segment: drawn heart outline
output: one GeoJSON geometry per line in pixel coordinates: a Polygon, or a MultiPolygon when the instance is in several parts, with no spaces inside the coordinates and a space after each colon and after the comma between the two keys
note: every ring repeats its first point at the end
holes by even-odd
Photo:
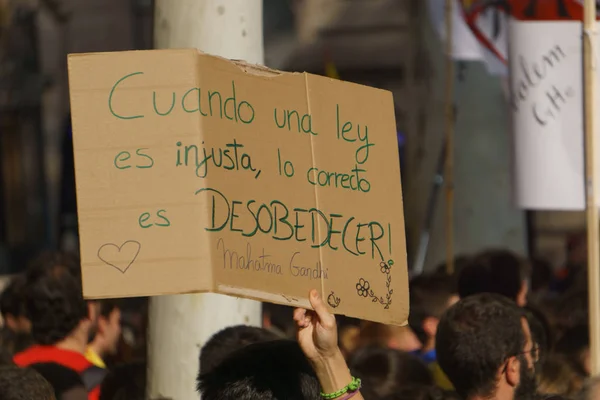
{"type": "Polygon", "coordinates": [[[132,240],[128,240],[119,246],[115,244],[111,243],[107,243],[101,246],[98,251],[98,257],[101,261],[110,266],[125,274],[127,271],[137,258],[139,254],[141,249],[141,245],[138,241],[132,240]],[[131,260],[124,268],[118,265],[118,263],[113,261],[107,260],[105,255],[104,259],[102,255],[103,250],[113,247],[116,248],[118,253],[121,253],[122,249],[129,244],[132,244],[137,248],[131,260]]]}

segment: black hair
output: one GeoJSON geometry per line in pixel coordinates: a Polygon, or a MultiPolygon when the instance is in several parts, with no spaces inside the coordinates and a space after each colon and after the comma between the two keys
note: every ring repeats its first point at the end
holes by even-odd
{"type": "Polygon", "coordinates": [[[104,379],[101,388],[100,400],[145,400],[146,385],[147,379],[146,366],[146,362],[135,362],[117,366],[110,371],[104,379]]]}
{"type": "Polygon", "coordinates": [[[427,366],[416,356],[393,349],[375,346],[369,346],[360,349],[352,356],[349,362],[353,375],[362,380],[363,385],[362,394],[367,399],[381,399],[398,391],[407,385],[434,385],[433,377],[427,366]]]}
{"type": "Polygon", "coordinates": [[[35,370],[27,368],[20,368],[16,366],[0,366],[0,399],[5,400],[29,400],[33,399],[40,400],[55,400],[55,394],[51,385],[38,373],[35,370]]]}
{"type": "Polygon", "coordinates": [[[34,267],[28,271],[26,293],[27,310],[32,322],[32,335],[35,341],[42,345],[52,345],[64,339],[77,327],[80,322],[88,317],[88,308],[83,296],[80,275],[72,274],[72,268],[61,262],[67,259],[59,255],[51,257],[44,255],[33,263],[34,267]]]}
{"type": "Polygon", "coordinates": [[[5,288],[0,295],[0,312],[5,318],[8,314],[14,317],[27,317],[25,301],[25,292],[26,280],[23,275],[16,275],[5,288]]]}
{"type": "Polygon", "coordinates": [[[226,328],[218,332],[211,337],[202,348],[200,354],[200,373],[204,374],[215,368],[222,360],[235,351],[251,344],[279,339],[279,336],[263,328],[241,325],[226,328]]]}
{"type": "Polygon", "coordinates": [[[199,374],[197,388],[203,400],[275,400],[279,399],[294,400],[320,399],[320,386],[313,370],[304,355],[298,343],[294,341],[284,340],[276,340],[257,343],[249,345],[236,351],[207,373],[199,374]]]}
{"type": "Polygon", "coordinates": [[[466,266],[462,270],[458,278],[458,293],[461,298],[480,293],[495,293],[506,297],[513,300],[516,300],[526,278],[524,264],[518,257],[509,251],[501,250],[491,250],[482,253],[477,256],[466,266]]]}
{"type": "Polygon", "coordinates": [[[421,275],[410,281],[410,304],[411,308],[409,318],[409,325],[422,343],[426,343],[428,338],[423,328],[423,324],[426,319],[431,317],[440,318],[444,311],[448,308],[448,304],[451,297],[456,294],[451,277],[447,275],[436,274],[432,275],[421,275]]]}
{"type": "Polygon", "coordinates": [[[449,309],[439,321],[436,339],[436,348],[438,363],[453,384],[458,394],[465,398],[475,395],[490,397],[496,389],[496,374],[509,357],[516,356],[523,352],[526,340],[521,321],[524,312],[512,301],[502,296],[488,293],[484,293],[464,298],[449,309]]]}

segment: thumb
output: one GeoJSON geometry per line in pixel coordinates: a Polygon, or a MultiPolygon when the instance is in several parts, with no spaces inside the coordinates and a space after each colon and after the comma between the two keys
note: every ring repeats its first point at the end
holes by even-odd
{"type": "Polygon", "coordinates": [[[318,290],[313,289],[310,293],[309,298],[310,303],[312,307],[317,315],[320,321],[324,326],[328,328],[332,327],[335,323],[335,318],[328,310],[322,298],[317,291],[318,290]]]}

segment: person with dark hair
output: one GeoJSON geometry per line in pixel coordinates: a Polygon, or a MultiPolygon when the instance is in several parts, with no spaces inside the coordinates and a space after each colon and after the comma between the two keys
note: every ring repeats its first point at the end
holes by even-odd
{"type": "Polygon", "coordinates": [[[448,266],[446,261],[442,262],[436,266],[433,272],[436,275],[444,275],[450,277],[456,287],[458,278],[464,267],[470,264],[471,260],[470,256],[463,255],[459,255],[454,258],[454,269],[453,273],[449,275],[447,272],[447,268],[448,266]]]}
{"type": "Polygon", "coordinates": [[[284,340],[266,341],[246,346],[231,354],[217,366],[208,372],[198,376],[198,389],[203,400],[310,400],[308,399],[351,397],[355,400],[364,400],[360,391],[360,381],[351,376],[338,344],[335,317],[329,312],[325,303],[316,290],[312,290],[309,295],[309,300],[314,311],[299,309],[294,310],[294,318],[297,328],[297,342],[284,340]]]}
{"type": "Polygon", "coordinates": [[[585,324],[580,324],[564,331],[559,340],[558,340],[554,349],[556,353],[564,356],[578,375],[582,377],[590,376],[591,369],[590,352],[590,346],[589,325],[585,324]]]}
{"type": "Polygon", "coordinates": [[[31,322],[27,314],[25,296],[25,287],[26,281],[24,276],[18,275],[13,278],[8,285],[0,295],[0,310],[4,322],[4,326],[1,331],[0,336],[0,346],[10,354],[14,354],[23,350],[32,345],[31,330],[31,322]]]}
{"type": "Polygon", "coordinates": [[[535,364],[538,358],[538,352],[531,336],[529,325],[523,311],[514,302],[501,295],[485,293],[466,297],[450,308],[440,320],[436,341],[436,347],[439,365],[449,378],[457,392],[466,400],[492,399],[499,400],[511,400],[532,399],[536,392],[535,364]]]}
{"type": "Polygon", "coordinates": [[[147,374],[146,373],[146,363],[142,362],[136,362],[117,366],[108,373],[103,382],[101,388],[100,400],[145,400],[147,374]]]}
{"type": "Polygon", "coordinates": [[[435,339],[440,318],[447,309],[459,300],[453,278],[444,274],[436,273],[432,275],[422,275],[410,281],[410,300],[411,308],[409,318],[409,325],[423,344],[422,348],[418,353],[427,364],[433,374],[435,383],[440,387],[446,390],[452,390],[453,387],[437,363],[435,347],[435,339]]]}
{"type": "Polygon", "coordinates": [[[0,295],[0,311],[6,327],[14,333],[20,333],[29,334],[31,330],[31,322],[27,315],[25,300],[25,291],[26,281],[24,275],[20,275],[13,277],[0,295]]]}
{"type": "Polygon", "coordinates": [[[96,319],[96,307],[83,299],[80,275],[72,275],[72,268],[62,263],[55,263],[67,258],[45,256],[37,261],[36,267],[28,271],[28,282],[26,290],[27,310],[32,322],[32,337],[38,344],[14,356],[14,361],[18,366],[35,368],[53,386],[58,400],[98,400],[100,385],[105,374],[104,370],[93,365],[84,356],[90,335],[93,330],[96,319]]]}
{"type": "Polygon", "coordinates": [[[0,399],[5,400],[56,400],[52,386],[35,370],[27,368],[21,368],[14,366],[0,366],[0,399]]]}
{"type": "Polygon", "coordinates": [[[528,282],[525,265],[521,259],[509,251],[501,250],[490,250],[477,255],[468,265],[463,268],[458,278],[458,293],[461,299],[475,294],[484,293],[493,293],[502,295],[516,302],[519,306],[523,307],[527,304],[528,282]]]}
{"type": "Polygon", "coordinates": [[[364,397],[369,400],[382,399],[398,391],[408,385],[433,385],[433,379],[429,370],[423,361],[414,355],[396,350],[382,347],[371,346],[359,349],[350,359],[350,369],[354,376],[361,379],[363,386],[362,392],[364,397]]]}
{"type": "Polygon", "coordinates": [[[202,348],[200,354],[200,373],[203,374],[212,370],[233,352],[252,344],[280,339],[279,336],[263,328],[240,325],[226,328],[218,332],[211,337],[202,348]]]}
{"type": "Polygon", "coordinates": [[[207,373],[200,375],[198,379],[198,389],[203,400],[231,399],[242,400],[261,400],[290,399],[288,400],[318,399],[320,394],[320,387],[316,376],[297,342],[286,340],[275,340],[251,344],[232,353],[224,360],[213,368],[207,373]]]}
{"type": "Polygon", "coordinates": [[[459,300],[458,295],[455,291],[452,284],[451,278],[445,275],[435,274],[437,275],[422,275],[410,281],[410,302],[411,308],[409,318],[409,325],[415,333],[423,346],[420,351],[420,355],[425,363],[429,364],[436,361],[435,340],[439,319],[445,311],[459,300]]]}
{"type": "Polygon", "coordinates": [[[121,335],[121,311],[117,302],[113,300],[103,300],[99,302],[99,313],[95,335],[91,342],[88,346],[86,352],[86,358],[97,367],[105,369],[106,365],[104,358],[108,355],[115,355],[118,349],[118,346],[121,335]]]}

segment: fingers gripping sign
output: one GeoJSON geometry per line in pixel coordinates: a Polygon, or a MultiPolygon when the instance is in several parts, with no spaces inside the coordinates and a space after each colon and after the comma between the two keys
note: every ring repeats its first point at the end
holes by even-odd
{"type": "Polygon", "coordinates": [[[313,309],[314,310],[296,309],[294,313],[294,318],[298,328],[297,338],[302,349],[309,360],[317,360],[327,358],[333,356],[338,349],[338,344],[336,320],[334,315],[330,314],[322,298],[314,288],[309,295],[309,300],[313,309]]]}
{"type": "Polygon", "coordinates": [[[345,360],[338,346],[337,328],[335,316],[329,312],[325,302],[314,288],[309,295],[309,300],[313,310],[307,310],[299,308],[294,311],[294,318],[297,328],[297,338],[300,346],[315,371],[323,390],[322,398],[342,398],[346,399],[353,398],[357,400],[364,399],[359,391],[360,381],[351,376],[345,360]]]}

